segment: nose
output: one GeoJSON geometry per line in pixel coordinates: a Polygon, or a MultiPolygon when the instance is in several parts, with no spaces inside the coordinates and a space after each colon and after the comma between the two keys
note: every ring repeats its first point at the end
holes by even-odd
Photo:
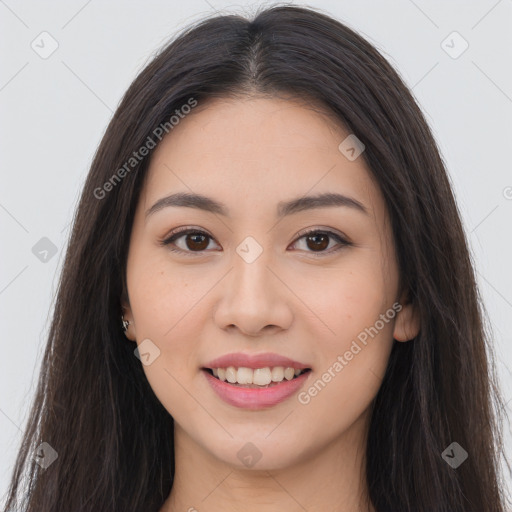
{"type": "Polygon", "coordinates": [[[248,336],[268,335],[272,331],[278,332],[289,328],[293,318],[290,301],[293,294],[279,276],[279,272],[272,268],[271,262],[266,256],[267,250],[263,252],[255,261],[249,263],[237,254],[233,256],[233,270],[227,275],[219,289],[220,294],[219,299],[214,315],[214,320],[217,326],[225,330],[237,330],[248,336]]]}

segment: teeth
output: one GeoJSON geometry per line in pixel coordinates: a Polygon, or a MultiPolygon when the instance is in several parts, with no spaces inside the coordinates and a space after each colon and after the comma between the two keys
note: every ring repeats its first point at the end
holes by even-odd
{"type": "Polygon", "coordinates": [[[229,366],[231,367],[226,368],[225,376],[227,381],[230,383],[236,383],[237,377],[237,371],[235,367],[229,366]]]}
{"type": "Polygon", "coordinates": [[[216,368],[212,369],[213,374],[222,381],[226,381],[233,384],[237,383],[243,385],[256,385],[265,386],[273,382],[281,382],[285,379],[289,381],[300,374],[305,370],[295,369],[291,367],[268,367],[253,369],[245,367],[236,368],[231,366],[226,368],[216,368]]]}
{"type": "Polygon", "coordinates": [[[240,384],[253,384],[253,380],[254,378],[255,384],[263,384],[259,382],[258,382],[256,378],[256,372],[254,372],[254,376],[253,377],[253,372],[251,369],[242,367],[237,370],[236,375],[236,381],[240,384]]]}
{"type": "Polygon", "coordinates": [[[254,370],[249,370],[249,368],[239,368],[238,371],[242,371],[242,369],[250,371],[253,375],[253,384],[257,384],[259,386],[265,386],[272,382],[272,374],[270,373],[270,369],[268,366],[265,368],[257,368],[254,370]]]}
{"type": "Polygon", "coordinates": [[[284,370],[284,375],[285,379],[290,380],[294,378],[294,369],[289,367],[284,370]]]}
{"type": "Polygon", "coordinates": [[[271,373],[273,383],[274,382],[279,382],[283,380],[284,378],[284,368],[282,367],[273,367],[271,373]]]}

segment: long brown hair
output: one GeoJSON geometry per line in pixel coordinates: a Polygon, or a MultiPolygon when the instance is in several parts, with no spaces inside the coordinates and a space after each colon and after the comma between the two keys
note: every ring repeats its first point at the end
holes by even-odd
{"type": "Polygon", "coordinates": [[[121,299],[126,292],[126,260],[133,217],[150,157],[125,165],[171,115],[192,98],[200,104],[210,97],[235,97],[254,92],[270,96],[293,96],[321,104],[365,145],[364,158],[385,199],[391,219],[402,285],[420,312],[421,332],[411,342],[394,344],[384,380],[374,402],[367,446],[367,482],[370,498],[377,512],[505,512],[505,499],[499,469],[503,447],[499,425],[503,408],[493,361],[492,336],[477,287],[473,264],[445,166],[423,114],[399,75],[372,45],[345,25],[314,9],[281,5],[260,11],[252,20],[236,15],[213,16],[193,25],[164,47],[131,84],[112,118],[94,158],[79,203],[68,246],[34,402],[12,476],[5,509],[21,508],[27,512],[134,511],[158,511],[172,488],[174,473],[173,420],[154,394],[120,326],[121,299]],[[34,453],[44,441],[58,453],[58,459],[45,470],[34,459],[34,453]],[[468,453],[468,458],[456,469],[441,454],[455,442],[468,453]]]}

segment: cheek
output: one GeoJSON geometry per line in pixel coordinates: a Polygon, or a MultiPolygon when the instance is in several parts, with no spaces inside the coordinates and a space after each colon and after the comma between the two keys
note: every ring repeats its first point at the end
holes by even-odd
{"type": "Polygon", "coordinates": [[[324,415],[330,404],[335,403],[347,409],[347,418],[353,418],[367,407],[377,392],[386,368],[393,342],[392,334],[396,312],[392,307],[392,295],[387,287],[379,266],[372,265],[360,258],[356,263],[347,266],[351,270],[331,270],[322,277],[311,282],[306,280],[302,282],[302,292],[315,316],[309,324],[310,336],[317,340],[319,358],[316,378],[320,380],[308,394],[315,409],[318,405],[318,414],[324,415]]]}
{"type": "Polygon", "coordinates": [[[201,317],[201,301],[211,286],[207,276],[203,279],[192,278],[192,274],[197,275],[197,271],[189,267],[188,272],[177,271],[165,256],[140,253],[134,254],[128,265],[128,285],[131,306],[134,317],[138,345],[148,338],[158,348],[159,354],[150,365],[144,365],[143,369],[154,392],[169,410],[182,393],[183,389],[178,382],[183,382],[198,371],[197,356],[201,325],[206,320],[201,317]]]}
{"type": "Polygon", "coordinates": [[[154,250],[140,251],[129,260],[128,271],[128,286],[131,304],[137,329],[137,337],[153,337],[166,344],[172,343],[175,336],[198,324],[193,321],[195,309],[211,286],[207,277],[198,278],[202,272],[193,266],[175,266],[163,250],[154,250]]]}
{"type": "MultiPolygon", "coordinates": [[[[315,269],[307,274],[303,272],[300,279],[295,278],[297,294],[307,306],[314,315],[310,323],[315,322],[322,335],[323,340],[327,345],[323,347],[329,352],[342,348],[366,328],[374,324],[380,314],[385,312],[391,305],[390,300],[392,296],[384,280],[380,267],[376,266],[370,259],[359,256],[352,258],[347,258],[340,266],[331,268],[315,269]]],[[[312,318],[309,314],[304,317],[312,318]]]]}
{"type": "Polygon", "coordinates": [[[347,429],[364,414],[377,394],[385,373],[393,343],[392,334],[394,309],[386,316],[386,308],[382,309],[380,297],[370,293],[365,293],[360,289],[354,289],[352,293],[340,294],[337,307],[338,315],[333,314],[327,321],[335,334],[326,331],[318,338],[317,353],[321,354],[315,369],[315,374],[298,398],[304,415],[306,428],[313,434],[321,429],[326,438],[334,437],[347,429]],[[386,318],[387,322],[381,319],[381,313],[386,318]]]}
{"type": "Polygon", "coordinates": [[[192,281],[181,273],[173,270],[168,262],[152,261],[147,260],[138,267],[138,273],[131,276],[130,300],[136,326],[137,344],[149,338],[158,348],[160,354],[150,365],[143,365],[143,370],[153,391],[166,410],[174,417],[181,417],[190,413],[195,403],[184,389],[190,380],[190,376],[199,372],[197,360],[200,324],[205,320],[199,318],[201,311],[200,299],[207,292],[209,285],[202,280],[192,281]]]}

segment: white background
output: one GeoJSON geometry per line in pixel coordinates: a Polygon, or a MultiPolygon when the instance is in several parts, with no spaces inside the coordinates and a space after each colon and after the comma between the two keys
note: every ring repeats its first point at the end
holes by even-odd
{"type": "MultiPolygon", "coordinates": [[[[123,93],[158,48],[184,26],[213,12],[251,14],[260,3],[231,4],[223,0],[155,1],[103,1],[95,0],[48,2],[0,0],[1,67],[0,72],[1,146],[0,227],[1,231],[0,304],[2,315],[2,356],[0,364],[0,500],[5,492],[33,393],[48,332],[52,305],[73,212],[95,150],[123,93]],[[46,30],[60,45],[51,56],[43,60],[30,46],[46,30]],[[45,263],[36,258],[31,249],[43,236],[51,239],[58,253],[45,263]]],[[[413,92],[433,130],[451,177],[472,249],[482,294],[494,330],[498,369],[509,414],[512,406],[512,280],[511,259],[512,177],[510,157],[512,138],[512,0],[451,1],[401,0],[395,1],[313,0],[307,5],[319,8],[353,28],[375,45],[399,72],[413,92]],[[446,53],[440,43],[455,30],[470,44],[467,50],[455,60],[446,53]]],[[[512,434],[506,425],[507,454],[512,460],[512,434]]]]}

